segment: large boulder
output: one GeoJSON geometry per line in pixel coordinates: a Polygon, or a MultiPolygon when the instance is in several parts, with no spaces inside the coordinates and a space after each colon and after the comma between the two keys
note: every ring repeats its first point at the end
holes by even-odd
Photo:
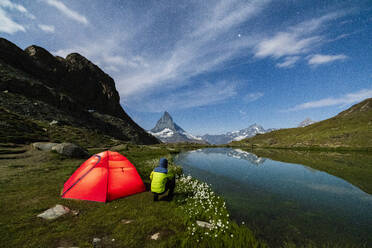
{"type": "Polygon", "coordinates": [[[58,143],[46,142],[35,142],[37,143],[32,143],[31,147],[38,150],[47,151],[51,151],[54,146],[58,145],[58,143]]]}
{"type": "Polygon", "coordinates": [[[89,156],[89,154],[86,150],[79,146],[72,143],[60,143],[62,144],[57,144],[51,148],[53,149],[51,150],[55,151],[60,154],[68,157],[77,158],[85,158],[89,156]]]}

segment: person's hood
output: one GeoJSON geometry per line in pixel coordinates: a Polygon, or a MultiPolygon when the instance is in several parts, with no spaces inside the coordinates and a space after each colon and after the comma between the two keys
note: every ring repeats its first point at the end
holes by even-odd
{"type": "Polygon", "coordinates": [[[159,162],[158,168],[157,166],[154,170],[156,172],[164,173],[167,173],[168,171],[167,166],[168,168],[168,160],[164,158],[161,158],[159,162]]]}
{"type": "Polygon", "coordinates": [[[161,158],[159,162],[159,166],[157,167],[167,168],[168,166],[168,160],[165,158],[161,158]]]}

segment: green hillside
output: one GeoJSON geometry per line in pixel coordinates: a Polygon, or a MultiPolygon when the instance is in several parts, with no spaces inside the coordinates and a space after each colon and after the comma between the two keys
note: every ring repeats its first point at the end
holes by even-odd
{"type": "Polygon", "coordinates": [[[237,142],[232,142],[231,145],[246,146],[280,148],[288,148],[325,149],[323,148],[332,149],[369,150],[372,150],[372,97],[359,103],[340,113],[335,117],[304,127],[277,130],[269,133],[259,134],[253,137],[237,142]]]}

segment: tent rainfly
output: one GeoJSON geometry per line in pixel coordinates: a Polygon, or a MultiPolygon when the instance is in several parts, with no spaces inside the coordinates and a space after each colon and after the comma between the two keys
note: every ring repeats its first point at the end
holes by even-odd
{"type": "Polygon", "coordinates": [[[62,198],[68,198],[104,202],[111,201],[120,198],[145,191],[145,186],[134,165],[125,157],[117,152],[105,151],[91,157],[80,166],[65,183],[61,194],[62,198]]]}

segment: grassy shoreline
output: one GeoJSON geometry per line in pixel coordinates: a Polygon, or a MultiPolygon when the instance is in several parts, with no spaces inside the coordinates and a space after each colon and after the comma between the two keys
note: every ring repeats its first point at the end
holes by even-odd
{"type": "MultiPolygon", "coordinates": [[[[143,193],[116,200],[105,204],[93,202],[60,199],[59,193],[63,184],[84,159],[69,159],[53,153],[30,150],[29,147],[22,147],[25,151],[20,153],[15,152],[18,148],[2,148],[4,152],[0,160],[0,232],[7,235],[0,235],[0,247],[68,247],[72,246],[85,247],[92,247],[92,238],[101,238],[101,247],[248,247],[265,247],[264,243],[257,240],[249,229],[238,225],[225,216],[223,221],[230,221],[230,231],[224,234],[217,231],[218,237],[204,236],[203,240],[200,235],[206,228],[196,227],[196,219],[207,221],[215,220],[216,216],[208,215],[190,217],[187,206],[195,202],[195,196],[198,192],[190,188],[185,192],[186,185],[179,184],[172,202],[165,201],[153,202],[151,193],[147,191],[143,193]],[[68,214],[52,221],[45,221],[35,216],[56,204],[61,204],[73,210],[79,211],[77,215],[68,214]],[[153,240],[149,237],[157,232],[161,233],[159,240],[153,240]],[[197,228],[199,234],[194,236],[187,227],[197,228]],[[11,158],[4,150],[12,150],[11,158]],[[125,224],[128,219],[133,222],[125,224]]],[[[145,184],[149,186],[149,175],[160,157],[166,157],[171,159],[172,154],[178,153],[182,150],[196,149],[202,146],[167,146],[163,145],[149,146],[144,146],[125,144],[111,148],[125,155],[135,165],[145,184]]],[[[180,167],[171,164],[169,169],[179,175],[183,172],[180,167]]],[[[104,150],[104,148],[88,149],[91,154],[104,150]]],[[[221,199],[215,198],[212,203],[221,206],[221,199]]],[[[221,208],[222,213],[228,210],[221,208]]]]}
{"type": "MultiPolygon", "coordinates": [[[[54,153],[30,150],[29,146],[14,148],[10,145],[0,146],[0,232],[8,234],[0,236],[0,247],[67,247],[71,246],[92,247],[92,240],[96,237],[101,239],[102,247],[267,247],[266,243],[257,239],[250,229],[231,220],[223,200],[214,194],[208,185],[193,179],[187,180],[181,176],[183,170],[173,163],[172,157],[179,152],[207,147],[217,147],[194,144],[179,144],[175,145],[163,144],[150,146],[142,145],[122,144],[109,148],[123,154],[135,165],[148,189],[150,183],[149,175],[162,156],[170,159],[170,170],[180,177],[174,199],[171,203],[163,199],[155,204],[149,191],[104,204],[100,203],[61,199],[58,195],[63,184],[85,159],[69,159],[54,153]],[[56,204],[62,204],[80,213],[76,216],[69,214],[53,221],[44,221],[35,216],[56,204]],[[206,221],[218,228],[210,230],[196,225],[196,220],[206,221]],[[150,240],[151,235],[160,232],[160,240],[150,240]],[[131,220],[133,224],[124,224],[126,220],[131,220]],[[210,200],[211,204],[203,204],[210,200]],[[224,229],[228,225],[228,231],[224,229]]],[[[367,192],[372,186],[371,184],[365,184],[366,179],[357,175],[368,177],[369,171],[353,173],[357,167],[345,158],[351,152],[306,151],[283,149],[253,149],[257,155],[287,162],[304,164],[340,177],[347,174],[345,178],[367,192]],[[335,162],[344,161],[343,166],[325,165],[321,162],[326,154],[333,154],[335,162]],[[311,161],[313,153],[321,154],[312,166],[302,160],[311,161]]],[[[89,148],[90,155],[103,151],[107,148],[89,148]]],[[[291,243],[283,243],[282,247],[293,247],[291,243]]]]}
{"type": "Polygon", "coordinates": [[[232,143],[225,145],[219,146],[222,147],[241,148],[254,150],[255,149],[282,150],[304,151],[309,151],[330,152],[365,152],[369,153],[372,152],[372,147],[346,147],[341,146],[337,147],[317,146],[295,146],[297,147],[291,146],[261,146],[253,144],[245,144],[232,142],[232,143]]]}

